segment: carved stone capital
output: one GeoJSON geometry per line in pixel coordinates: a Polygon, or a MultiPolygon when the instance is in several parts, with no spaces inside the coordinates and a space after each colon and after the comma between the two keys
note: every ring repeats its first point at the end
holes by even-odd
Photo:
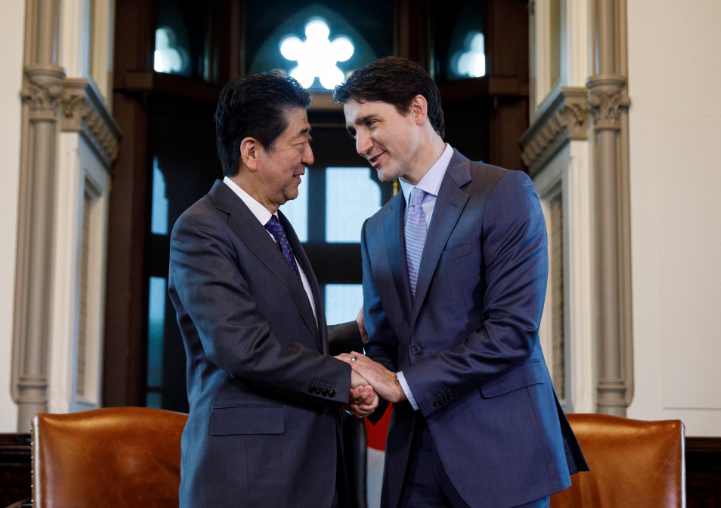
{"type": "Polygon", "coordinates": [[[59,66],[49,65],[25,66],[25,82],[21,94],[22,100],[30,106],[30,121],[48,121],[55,122],[57,119],[57,110],[62,92],[62,87],[61,83],[65,73],[64,68],[59,66]]]}
{"type": "Polygon", "coordinates": [[[625,85],[626,81],[623,76],[613,75],[598,75],[588,79],[587,85],[590,91],[589,103],[594,120],[594,128],[596,131],[605,130],[620,130],[620,118],[621,110],[630,107],[630,99],[625,91],[625,85]]]}
{"type": "Polygon", "coordinates": [[[86,79],[65,79],[62,84],[61,111],[62,109],[61,126],[62,132],[79,132],[86,138],[99,157],[109,166],[117,155],[120,132],[118,127],[99,93],[90,81],[86,79]]]}
{"type": "Polygon", "coordinates": [[[573,87],[564,87],[550,105],[537,117],[521,139],[523,149],[522,156],[523,162],[528,166],[531,177],[547,164],[569,140],[587,140],[587,122],[589,114],[588,97],[588,92],[585,88],[573,87]]]}

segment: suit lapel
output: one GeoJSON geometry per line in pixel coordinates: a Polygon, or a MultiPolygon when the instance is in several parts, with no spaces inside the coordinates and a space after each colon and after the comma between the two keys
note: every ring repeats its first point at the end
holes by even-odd
{"type": "Polygon", "coordinates": [[[406,258],[404,235],[404,222],[405,200],[401,191],[392,200],[390,204],[390,212],[386,216],[383,223],[386,248],[393,280],[400,302],[403,313],[402,323],[406,324],[410,322],[409,317],[412,304],[406,258]]]}
{"type": "MultiPolygon", "coordinates": [[[[217,181],[210,192],[216,207],[229,214],[229,225],[254,254],[288,287],[301,314],[306,325],[318,344],[322,346],[318,334],[318,330],[308,298],[301,282],[290,267],[277,246],[266,230],[238,196],[221,181],[217,181]]],[[[297,240],[294,231],[291,235],[297,240]]],[[[294,247],[294,252],[297,258],[297,252],[294,247]]],[[[290,237],[286,229],[286,235],[290,237]]]]}
{"type": "Polygon", "coordinates": [[[411,330],[412,330],[428,291],[433,276],[447,241],[455,226],[470,196],[460,188],[470,181],[470,161],[456,151],[453,156],[443,179],[435,205],[421,260],[411,316],[411,330]]]}

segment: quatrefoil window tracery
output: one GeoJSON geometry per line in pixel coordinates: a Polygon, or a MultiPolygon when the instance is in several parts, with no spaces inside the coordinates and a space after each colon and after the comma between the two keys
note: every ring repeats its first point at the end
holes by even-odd
{"type": "Polygon", "coordinates": [[[311,20],[306,24],[305,31],[306,38],[303,42],[297,36],[287,36],[280,42],[280,51],[284,58],[291,61],[297,61],[298,65],[289,73],[303,86],[309,88],[313,85],[316,78],[318,78],[323,88],[331,90],[337,85],[342,84],[345,79],[344,74],[336,64],[350,59],[355,50],[353,42],[347,37],[342,35],[330,40],[330,29],[325,21],[319,17],[311,20]]]}

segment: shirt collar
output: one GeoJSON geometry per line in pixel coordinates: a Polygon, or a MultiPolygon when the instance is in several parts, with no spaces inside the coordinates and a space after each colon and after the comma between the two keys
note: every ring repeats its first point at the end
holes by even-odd
{"type": "Polygon", "coordinates": [[[250,210],[253,214],[260,222],[264,227],[274,214],[277,218],[277,212],[273,214],[263,205],[245,191],[233,181],[233,180],[226,176],[223,181],[244,203],[250,210]]]}
{"type": "MultiPolygon", "coordinates": [[[[440,157],[427,172],[422,178],[417,187],[429,194],[437,197],[443,179],[451,159],[453,155],[454,151],[450,144],[446,144],[446,148],[440,157]]],[[[416,187],[402,179],[398,179],[407,204],[412,190],[416,187]]]]}

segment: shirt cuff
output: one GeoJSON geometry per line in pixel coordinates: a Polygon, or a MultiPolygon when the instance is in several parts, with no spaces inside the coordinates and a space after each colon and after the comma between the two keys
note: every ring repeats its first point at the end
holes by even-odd
{"type": "Polygon", "coordinates": [[[407,398],[414,410],[418,410],[419,409],[414,398],[411,390],[407,382],[403,373],[401,372],[397,372],[396,375],[399,382],[407,398]]]}

